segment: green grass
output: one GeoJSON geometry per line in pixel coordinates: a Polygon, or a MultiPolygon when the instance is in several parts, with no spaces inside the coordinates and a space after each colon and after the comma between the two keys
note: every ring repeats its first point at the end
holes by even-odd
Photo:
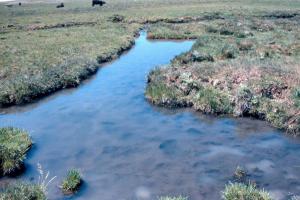
{"type": "Polygon", "coordinates": [[[195,39],[204,33],[204,25],[196,22],[184,23],[172,23],[160,22],[150,26],[148,30],[148,36],[146,36],[150,39],[173,39],[177,40],[188,39],[195,39]]]}
{"type": "Polygon", "coordinates": [[[195,96],[194,105],[195,109],[204,113],[217,114],[225,114],[232,113],[233,107],[228,96],[217,89],[215,89],[212,87],[206,87],[208,88],[203,88],[198,91],[195,96]]]}
{"type": "Polygon", "coordinates": [[[293,95],[294,103],[295,106],[300,109],[300,88],[295,88],[297,89],[294,89],[293,95]]]}
{"type": "MultiPolygon", "coordinates": [[[[283,11],[294,12],[299,9],[300,1],[285,1],[273,0],[271,6],[269,0],[247,2],[242,0],[235,0],[223,2],[187,0],[157,0],[153,1],[141,0],[137,1],[131,0],[112,0],[102,7],[92,7],[89,1],[76,0],[76,1],[65,1],[65,7],[61,9],[55,9],[56,2],[43,3],[34,1],[10,8],[0,3],[0,107],[29,102],[36,98],[49,94],[63,88],[77,86],[82,80],[87,78],[96,71],[99,66],[99,62],[114,59],[123,51],[131,47],[136,33],[139,29],[147,24],[150,33],[149,37],[163,39],[185,39],[199,37],[205,33],[209,26],[214,26],[216,30],[215,34],[226,33],[225,29],[233,33],[232,37],[242,32],[236,25],[237,20],[230,24],[224,24],[220,17],[231,19],[234,15],[259,16],[272,12],[283,11]],[[117,14],[124,18],[116,24],[113,18],[117,14]]],[[[235,51],[231,46],[225,45],[216,56],[235,57],[235,51]]],[[[206,53],[212,53],[209,47],[206,53]]],[[[214,49],[219,52],[218,48],[210,47],[214,49]]]]}
{"type": "Polygon", "coordinates": [[[24,131],[16,128],[12,128],[8,127],[10,128],[0,128],[0,166],[1,174],[5,175],[13,173],[20,169],[26,156],[26,152],[28,151],[32,144],[32,141],[28,134],[24,131]]]}
{"type": "Polygon", "coordinates": [[[175,88],[171,88],[162,83],[155,83],[157,84],[152,84],[146,88],[146,97],[150,97],[149,98],[150,101],[151,99],[152,103],[158,104],[162,106],[175,107],[181,107],[181,103],[177,101],[180,95],[175,88]]]}
{"type": "Polygon", "coordinates": [[[40,186],[32,184],[26,183],[16,183],[11,185],[10,185],[3,189],[0,194],[0,199],[3,200],[45,200],[47,199],[45,194],[41,188],[40,186]]]}
{"type": "Polygon", "coordinates": [[[151,71],[148,76],[148,82],[151,82],[151,84],[148,84],[145,91],[145,95],[148,100],[154,104],[161,106],[164,106],[174,108],[185,107],[187,103],[182,97],[184,96],[180,91],[179,89],[171,85],[166,85],[163,80],[166,77],[160,76],[162,74],[161,69],[158,68],[151,71]]]}
{"type": "MultiPolygon", "coordinates": [[[[201,21],[201,26],[196,28],[200,34],[192,49],[175,57],[170,65],[159,70],[154,74],[149,74],[148,88],[154,88],[160,92],[148,93],[147,98],[151,100],[155,97],[164,95],[164,91],[168,94],[177,92],[172,102],[189,102],[181,105],[190,106],[201,112],[215,114],[230,114],[236,116],[251,116],[268,121],[275,127],[285,130],[294,135],[299,135],[300,120],[299,97],[297,89],[300,85],[299,63],[300,39],[299,35],[300,24],[295,22],[298,18],[281,19],[280,17],[291,15],[292,11],[267,12],[254,16],[249,11],[241,15],[225,15],[223,20],[201,21]]],[[[154,103],[161,104],[158,97],[154,103]]],[[[179,36],[183,35],[178,31],[179,36]]]]}
{"type": "Polygon", "coordinates": [[[67,176],[63,181],[62,184],[62,189],[64,193],[72,193],[76,192],[79,188],[82,181],[81,179],[81,175],[79,171],[75,169],[72,169],[68,171],[67,176]]]}
{"type": "Polygon", "coordinates": [[[108,61],[118,56],[124,50],[132,46],[134,31],[136,30],[134,26],[128,28],[111,23],[107,23],[90,27],[73,27],[66,29],[62,29],[40,30],[32,32],[14,32],[6,35],[6,40],[0,43],[1,50],[0,59],[0,107],[15,104],[19,104],[29,102],[36,98],[46,95],[62,88],[77,86],[82,80],[95,73],[100,63],[104,61],[108,61]]]}
{"type": "Polygon", "coordinates": [[[231,184],[226,185],[225,189],[222,194],[223,199],[226,200],[271,200],[271,198],[269,194],[263,190],[260,190],[251,184],[247,185],[239,183],[233,183],[235,184],[229,183],[231,184]]]}

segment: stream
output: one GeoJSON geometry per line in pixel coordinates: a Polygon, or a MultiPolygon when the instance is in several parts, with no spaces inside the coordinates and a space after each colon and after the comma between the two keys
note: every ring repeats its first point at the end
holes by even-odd
{"type": "MultiPolygon", "coordinates": [[[[50,171],[50,176],[58,176],[48,189],[48,197],[52,200],[64,199],[113,200],[157,199],[158,196],[168,195],[172,196],[179,195],[187,196],[192,200],[216,200],[221,199],[221,193],[226,183],[233,180],[233,174],[237,166],[241,166],[247,169],[250,179],[256,182],[258,186],[266,189],[278,200],[288,199],[291,194],[300,195],[300,140],[287,136],[284,132],[274,129],[265,122],[248,118],[236,118],[207,116],[194,112],[189,109],[165,109],[154,106],[145,100],[144,93],[146,82],[146,77],[150,70],[159,65],[168,64],[173,57],[192,48],[193,41],[176,42],[172,41],[147,41],[145,32],[136,39],[136,45],[128,52],[115,61],[108,64],[99,70],[97,74],[77,88],[64,90],[31,104],[23,106],[15,106],[4,110],[0,116],[0,126],[15,126],[29,131],[35,143],[29,153],[25,162],[26,170],[18,179],[36,182],[38,178],[37,163],[41,164],[45,171],[50,171]],[[79,192],[73,196],[64,196],[58,186],[70,168],[78,168],[82,172],[84,182],[79,192]]],[[[0,183],[9,182],[16,179],[7,177],[0,179],[0,183]]]]}

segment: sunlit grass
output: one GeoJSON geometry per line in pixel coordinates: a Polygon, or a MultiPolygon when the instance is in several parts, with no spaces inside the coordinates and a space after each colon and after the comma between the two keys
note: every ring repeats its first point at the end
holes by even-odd
{"type": "Polygon", "coordinates": [[[223,192],[222,196],[224,200],[271,200],[270,194],[266,192],[267,191],[257,189],[254,185],[250,184],[247,185],[239,183],[231,183],[227,185],[226,185],[225,189],[223,192]]]}
{"type": "Polygon", "coordinates": [[[5,174],[4,175],[12,173],[20,169],[26,156],[26,153],[31,146],[32,145],[32,141],[28,134],[24,131],[16,128],[12,128],[10,127],[8,128],[0,128],[0,170],[1,174],[5,174]]]}
{"type": "Polygon", "coordinates": [[[62,185],[62,189],[64,193],[72,193],[78,190],[82,180],[81,179],[81,175],[79,171],[75,169],[70,169],[72,170],[69,170],[65,179],[63,180],[62,185]]]}

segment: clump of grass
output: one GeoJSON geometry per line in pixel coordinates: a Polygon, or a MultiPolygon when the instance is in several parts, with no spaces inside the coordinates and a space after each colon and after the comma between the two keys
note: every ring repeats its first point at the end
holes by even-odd
{"type": "Polygon", "coordinates": [[[210,87],[206,87],[208,88],[203,88],[199,90],[197,94],[195,96],[194,106],[196,109],[205,113],[218,114],[227,114],[232,112],[233,108],[230,101],[229,97],[224,93],[223,93],[217,89],[210,87]]]}
{"type": "Polygon", "coordinates": [[[237,181],[241,181],[245,180],[245,179],[247,175],[247,171],[243,168],[239,166],[238,165],[234,173],[234,177],[237,181]]]}
{"type": "Polygon", "coordinates": [[[213,62],[219,60],[233,59],[238,57],[239,55],[239,50],[237,46],[237,42],[238,42],[236,38],[232,36],[209,35],[201,35],[197,40],[190,51],[181,54],[175,57],[172,61],[172,63],[187,64],[193,62],[205,62],[203,61],[213,62]]]}
{"type": "Polygon", "coordinates": [[[221,35],[233,35],[234,33],[234,31],[227,27],[221,27],[220,32],[221,35]]]}
{"type": "Polygon", "coordinates": [[[165,79],[158,74],[160,74],[162,69],[157,68],[157,69],[152,70],[148,76],[148,84],[146,88],[145,95],[148,100],[153,103],[160,106],[175,107],[181,107],[186,104],[181,98],[182,95],[178,89],[172,86],[167,86],[169,85],[164,84],[163,79],[165,79]]]}
{"type": "Polygon", "coordinates": [[[263,118],[270,122],[272,125],[280,129],[282,129],[286,127],[286,123],[288,118],[289,118],[288,114],[285,109],[284,106],[267,98],[263,98],[265,97],[258,99],[257,113],[263,113],[263,118]]]}
{"type": "Polygon", "coordinates": [[[235,47],[232,45],[228,45],[228,44],[224,46],[221,51],[222,51],[222,55],[224,59],[231,59],[236,58],[237,51],[235,47]]]}
{"type": "Polygon", "coordinates": [[[231,183],[227,185],[226,186],[224,192],[223,190],[222,198],[225,200],[271,200],[270,194],[264,191],[265,190],[260,190],[256,188],[253,184],[249,184],[247,185],[239,183],[231,183]]]}
{"type": "Polygon", "coordinates": [[[299,108],[300,110],[300,88],[296,88],[298,89],[294,89],[293,94],[294,103],[295,107],[299,108]]]}
{"type": "Polygon", "coordinates": [[[67,176],[63,181],[62,186],[62,188],[63,192],[67,194],[76,192],[79,188],[82,181],[80,172],[76,169],[72,169],[68,171],[67,176]]]}
{"type": "Polygon", "coordinates": [[[205,32],[212,33],[217,33],[218,31],[218,29],[216,27],[212,26],[207,26],[205,30],[207,31],[205,32]]]}
{"type": "Polygon", "coordinates": [[[38,164],[38,168],[39,178],[37,183],[36,184],[24,182],[18,182],[7,186],[1,190],[0,191],[0,200],[46,200],[47,188],[50,183],[56,178],[55,176],[51,178],[49,177],[50,173],[49,172],[45,173],[40,164],[38,164]]]}
{"type": "Polygon", "coordinates": [[[27,132],[24,131],[19,129],[10,127],[5,127],[7,128],[0,128],[0,168],[1,174],[6,175],[15,172],[21,168],[24,160],[26,156],[26,152],[28,151],[32,144],[32,141],[27,132]]]}
{"type": "Polygon", "coordinates": [[[57,177],[55,176],[51,178],[49,177],[50,173],[48,170],[45,174],[45,171],[43,169],[41,164],[39,162],[37,165],[39,175],[38,182],[39,187],[44,191],[45,194],[47,192],[47,188],[50,183],[57,177]]]}
{"type": "Polygon", "coordinates": [[[179,99],[181,95],[179,94],[175,88],[171,87],[169,87],[161,82],[155,82],[157,83],[152,83],[147,86],[146,91],[146,96],[151,102],[162,106],[173,107],[181,107],[181,103],[179,99]]]}
{"type": "Polygon", "coordinates": [[[165,196],[163,197],[159,197],[159,199],[157,200],[188,200],[188,197],[181,196],[173,197],[169,196],[165,196]]]}
{"type": "Polygon", "coordinates": [[[39,185],[27,183],[20,183],[22,182],[14,184],[13,184],[6,187],[0,194],[0,199],[3,200],[45,200],[47,199],[45,194],[43,190],[39,185]]]}

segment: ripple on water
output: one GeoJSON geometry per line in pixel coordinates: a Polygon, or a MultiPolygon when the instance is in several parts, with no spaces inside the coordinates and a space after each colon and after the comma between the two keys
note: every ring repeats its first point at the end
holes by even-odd
{"type": "Polygon", "coordinates": [[[262,172],[267,174],[274,173],[275,164],[272,161],[268,160],[262,160],[260,161],[255,163],[251,163],[246,165],[247,169],[251,170],[252,171],[258,171],[256,170],[262,171],[262,172]]]}
{"type": "MultiPolygon", "coordinates": [[[[29,130],[36,144],[30,152],[26,161],[27,170],[25,174],[19,178],[28,180],[32,177],[36,177],[35,165],[39,162],[54,175],[58,177],[55,183],[50,185],[48,194],[49,199],[60,200],[64,198],[58,186],[69,168],[78,168],[83,172],[84,184],[79,193],[69,198],[78,200],[93,199],[111,200],[154,199],[162,195],[187,195],[192,199],[219,200],[221,191],[226,183],[232,179],[232,175],[238,164],[249,170],[251,177],[267,190],[271,191],[277,196],[288,196],[289,192],[296,192],[300,191],[299,185],[300,175],[298,166],[300,166],[300,141],[290,140],[279,132],[269,126],[265,122],[249,119],[218,118],[211,116],[206,116],[193,112],[188,109],[166,109],[153,106],[143,98],[146,81],[146,74],[157,65],[167,64],[175,56],[190,49],[194,42],[151,42],[146,40],[146,35],[142,34],[136,41],[136,46],[124,56],[100,70],[94,78],[75,89],[57,93],[34,104],[21,107],[15,107],[0,116],[0,126],[12,125],[29,130]]],[[[0,179],[0,186],[4,183],[6,179],[0,179]]]]}
{"type": "Polygon", "coordinates": [[[208,148],[209,150],[209,152],[204,155],[203,156],[208,159],[213,158],[219,156],[239,156],[241,157],[245,155],[240,149],[236,148],[234,148],[226,146],[222,146],[218,145],[219,146],[212,146],[208,148]]]}

